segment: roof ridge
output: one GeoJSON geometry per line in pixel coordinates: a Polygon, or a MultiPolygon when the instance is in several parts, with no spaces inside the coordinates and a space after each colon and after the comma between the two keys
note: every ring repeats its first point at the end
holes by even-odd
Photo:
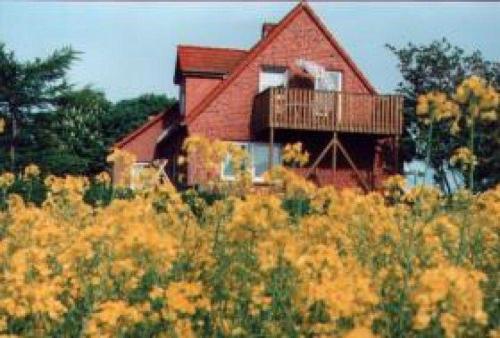
{"type": "Polygon", "coordinates": [[[178,47],[176,48],[192,48],[203,49],[220,50],[224,50],[242,52],[246,52],[250,51],[248,49],[244,49],[229,47],[224,47],[208,46],[192,45],[184,44],[180,44],[176,46],[178,47]]]}

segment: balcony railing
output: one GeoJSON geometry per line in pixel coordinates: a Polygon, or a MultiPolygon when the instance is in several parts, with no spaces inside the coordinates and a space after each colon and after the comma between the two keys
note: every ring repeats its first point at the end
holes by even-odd
{"type": "Polygon", "coordinates": [[[403,125],[402,108],[403,98],[397,95],[379,95],[321,91],[295,88],[270,88],[256,96],[254,104],[253,119],[253,127],[255,131],[260,131],[266,128],[278,128],[287,129],[310,130],[337,131],[355,133],[390,134],[401,134],[403,125]]]}

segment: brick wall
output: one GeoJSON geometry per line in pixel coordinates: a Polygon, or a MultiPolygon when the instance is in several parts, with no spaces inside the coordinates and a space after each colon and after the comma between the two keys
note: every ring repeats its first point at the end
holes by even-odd
{"type": "Polygon", "coordinates": [[[254,97],[257,93],[258,88],[259,72],[262,65],[278,65],[291,67],[299,57],[317,62],[328,69],[341,71],[343,75],[343,90],[355,93],[368,93],[369,91],[347,63],[333,47],[328,40],[315,24],[307,13],[301,12],[287,28],[279,34],[276,38],[232,83],[206,110],[189,126],[189,132],[229,140],[246,140],[251,138],[250,119],[254,97]]]}
{"type": "Polygon", "coordinates": [[[217,86],[223,79],[211,78],[187,77],[184,82],[186,87],[185,91],[186,93],[186,114],[189,115],[193,108],[195,108],[205,96],[217,86]]]}
{"type": "Polygon", "coordinates": [[[122,149],[126,151],[135,155],[138,162],[149,162],[155,159],[156,149],[156,141],[165,128],[165,121],[162,119],[158,119],[155,123],[124,145],[123,144],[122,149]]]}

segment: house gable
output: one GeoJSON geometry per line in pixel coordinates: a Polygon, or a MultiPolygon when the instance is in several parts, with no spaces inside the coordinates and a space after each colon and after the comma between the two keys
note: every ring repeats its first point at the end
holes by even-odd
{"type": "Polygon", "coordinates": [[[254,46],[229,76],[210,92],[191,112],[186,118],[189,132],[214,137],[230,140],[244,140],[250,138],[250,117],[254,98],[257,93],[259,72],[263,65],[271,65],[293,67],[297,58],[303,58],[317,62],[328,69],[341,71],[343,75],[343,90],[355,93],[377,93],[371,85],[344,50],[333,37],[308,5],[303,2],[298,5],[286,16],[263,38],[254,46]]]}
{"type": "Polygon", "coordinates": [[[164,129],[164,112],[153,117],[143,125],[115,144],[115,147],[126,151],[136,156],[136,162],[151,162],[155,157],[156,145],[156,141],[164,129]]]}
{"type": "Polygon", "coordinates": [[[156,115],[152,116],[142,125],[115,143],[113,147],[124,150],[136,156],[136,162],[150,162],[156,158],[157,144],[158,139],[168,126],[176,122],[176,117],[178,114],[178,105],[177,104],[156,115]]]}

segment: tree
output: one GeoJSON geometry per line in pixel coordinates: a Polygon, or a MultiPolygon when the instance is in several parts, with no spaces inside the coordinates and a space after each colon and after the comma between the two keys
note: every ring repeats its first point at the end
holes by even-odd
{"type": "Polygon", "coordinates": [[[106,137],[110,146],[115,142],[147,121],[150,116],[157,114],[172,106],[176,101],[176,99],[167,97],[166,95],[160,94],[145,94],[135,98],[122,100],[114,105],[109,113],[104,118],[103,123],[103,127],[106,132],[106,137]]]}
{"type": "Polygon", "coordinates": [[[105,133],[102,127],[102,121],[113,105],[106,99],[104,93],[86,87],[80,90],[67,91],[58,97],[54,104],[54,110],[49,112],[34,114],[30,124],[33,141],[21,147],[23,161],[37,163],[44,172],[55,174],[94,174],[106,169],[106,162],[107,146],[105,133]]]}
{"type": "Polygon", "coordinates": [[[53,103],[53,110],[42,113],[32,114],[27,124],[30,133],[22,133],[19,150],[20,163],[24,165],[31,163],[37,163],[43,172],[59,175],[67,174],[80,175],[93,175],[107,168],[106,157],[113,143],[126,134],[141,125],[149,116],[165,109],[172,100],[163,95],[143,95],[137,98],[120,101],[115,105],[107,100],[104,93],[88,87],[82,89],[66,91],[59,96],[53,103]]]}
{"type": "MultiPolygon", "coordinates": [[[[470,54],[465,53],[463,49],[453,45],[444,38],[425,45],[417,45],[410,43],[403,47],[399,48],[387,44],[387,48],[399,59],[398,67],[404,80],[398,84],[398,90],[405,98],[404,116],[406,126],[402,139],[402,158],[406,161],[425,160],[428,149],[432,149],[431,167],[435,169],[435,179],[444,191],[451,191],[451,185],[449,178],[449,154],[460,145],[465,143],[462,134],[454,136],[449,134],[449,124],[444,121],[437,121],[433,125],[433,134],[441,136],[429,138],[429,125],[418,119],[415,111],[417,99],[420,95],[436,91],[450,96],[465,78],[474,75],[480,76],[498,90],[500,83],[500,63],[485,60],[480,51],[475,51],[470,54]]],[[[492,126],[479,126],[476,130],[476,148],[479,161],[476,170],[476,186],[482,190],[499,182],[500,157],[498,147],[498,121],[492,126]]]]}
{"type": "Polygon", "coordinates": [[[10,164],[11,170],[16,170],[16,150],[19,133],[29,114],[35,110],[43,111],[50,107],[59,94],[70,87],[65,78],[66,72],[77,57],[78,53],[68,46],[55,51],[45,59],[37,58],[31,61],[23,62],[16,59],[14,52],[6,50],[5,44],[0,43],[0,112],[7,118],[10,131],[10,164]]]}

